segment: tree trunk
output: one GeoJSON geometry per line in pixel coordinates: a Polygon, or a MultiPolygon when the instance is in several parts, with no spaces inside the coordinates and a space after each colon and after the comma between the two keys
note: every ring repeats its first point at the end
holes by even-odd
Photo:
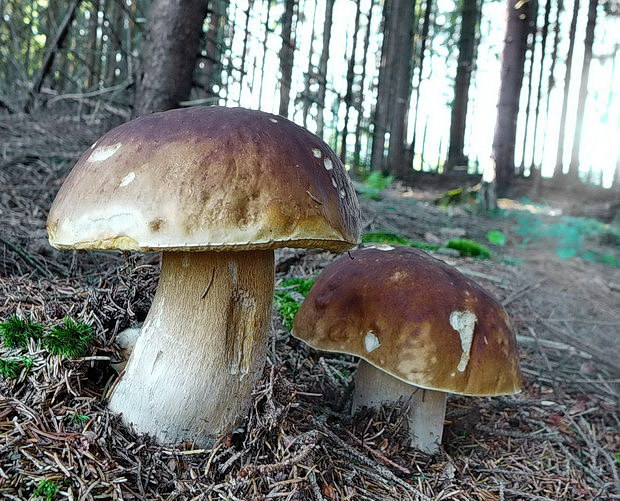
{"type": "Polygon", "coordinates": [[[497,116],[492,149],[496,172],[497,191],[499,196],[505,195],[511,184],[514,174],[514,158],[517,120],[519,109],[519,103],[524,71],[525,54],[529,29],[529,2],[523,1],[515,4],[513,0],[507,0],[507,21],[504,45],[502,53],[501,80],[497,110],[497,116]]]}
{"type": "Polygon", "coordinates": [[[417,84],[415,88],[415,99],[412,142],[410,148],[412,158],[415,158],[415,154],[417,130],[417,124],[419,104],[420,94],[420,88],[422,81],[422,75],[424,68],[425,54],[427,41],[429,37],[430,21],[433,5],[432,0],[426,0],[426,4],[423,22],[420,36],[421,42],[418,69],[418,75],[417,84]]]}
{"type": "Polygon", "coordinates": [[[444,168],[444,172],[451,172],[455,166],[467,166],[468,160],[464,153],[464,145],[469,94],[469,90],[472,71],[475,63],[474,56],[476,28],[478,9],[477,0],[462,0],[461,31],[459,41],[459,52],[453,104],[452,108],[450,128],[450,139],[447,159],[444,168]]]}
{"type": "Polygon", "coordinates": [[[311,85],[314,79],[314,75],[315,71],[312,63],[314,52],[314,48],[316,25],[316,18],[318,7],[318,0],[315,0],[312,18],[312,28],[309,47],[308,51],[307,62],[308,63],[304,77],[304,85],[305,85],[303,93],[301,97],[302,101],[302,120],[304,128],[306,128],[308,116],[313,103],[311,85]]]}
{"type": "Polygon", "coordinates": [[[367,62],[372,21],[373,10],[375,6],[375,1],[371,0],[367,19],[367,23],[364,38],[364,45],[362,63],[361,62],[362,71],[360,77],[359,91],[356,96],[355,105],[358,112],[355,135],[355,142],[353,158],[354,166],[358,167],[361,162],[360,154],[361,150],[361,139],[362,125],[364,118],[363,102],[364,88],[366,76],[366,66],[367,62]]]}
{"type": "Polygon", "coordinates": [[[282,17],[282,34],[281,32],[282,43],[279,55],[280,59],[280,68],[281,76],[280,80],[281,86],[280,91],[279,114],[287,118],[290,98],[290,91],[293,65],[295,45],[294,37],[292,35],[293,15],[297,0],[286,0],[285,5],[285,10],[282,17]]]}
{"type": "Polygon", "coordinates": [[[240,65],[240,72],[239,87],[243,92],[243,82],[246,72],[245,67],[245,63],[247,54],[248,40],[249,36],[249,32],[250,12],[252,8],[254,0],[248,0],[248,4],[247,8],[245,12],[246,19],[242,53],[242,57],[240,65]]]}
{"type": "Polygon", "coordinates": [[[393,35],[395,48],[394,52],[395,80],[389,119],[390,136],[388,154],[388,168],[393,174],[401,179],[406,179],[410,173],[411,167],[406,160],[405,147],[411,90],[412,71],[414,11],[414,2],[410,0],[403,0],[397,4],[397,22],[393,35]]]}
{"type": "Polygon", "coordinates": [[[346,164],[346,156],[348,129],[349,115],[350,109],[353,103],[353,86],[355,61],[358,38],[359,27],[361,11],[361,0],[356,0],[356,13],[354,25],[354,30],[351,53],[348,64],[346,79],[347,83],[346,92],[344,99],[345,108],[345,112],[341,146],[340,155],[343,164],[346,164]]]}
{"type": "Polygon", "coordinates": [[[566,61],[566,70],[564,87],[564,91],[557,148],[556,161],[554,172],[554,178],[561,178],[563,174],[563,161],[565,137],[566,118],[567,114],[570,83],[571,79],[572,59],[575,42],[575,34],[579,8],[579,0],[574,0],[573,11],[569,34],[569,46],[566,61]]]}
{"type": "Polygon", "coordinates": [[[594,40],[594,33],[596,22],[598,4],[598,0],[589,0],[588,16],[584,44],[584,56],[582,68],[577,113],[571,159],[568,175],[571,180],[577,182],[579,178],[579,158],[582,135],[583,122],[584,118],[590,65],[592,57],[592,48],[594,40]]]}
{"type": "Polygon", "coordinates": [[[517,170],[517,174],[520,176],[524,176],[526,148],[528,136],[531,105],[532,90],[533,86],[534,67],[536,56],[536,38],[537,30],[538,0],[529,0],[532,1],[531,13],[530,32],[528,36],[528,44],[530,47],[530,60],[528,81],[527,90],[527,98],[525,112],[525,119],[521,158],[521,162],[517,170]]]}
{"type": "Polygon", "coordinates": [[[209,23],[208,29],[205,39],[205,50],[206,56],[205,67],[203,72],[205,89],[209,95],[215,96],[219,93],[214,91],[214,85],[221,85],[221,73],[222,63],[221,59],[224,34],[224,30],[227,20],[226,13],[228,2],[225,0],[217,0],[210,3],[209,23]]]}
{"type": "Polygon", "coordinates": [[[540,107],[542,91],[542,84],[544,73],[546,54],[546,44],[548,33],[551,5],[551,0],[546,0],[543,25],[541,35],[541,44],[540,71],[536,93],[535,115],[532,145],[532,158],[530,166],[530,176],[535,178],[540,174],[537,172],[536,161],[536,152],[538,129],[540,114],[540,107]]]}
{"type": "Polygon", "coordinates": [[[266,16],[264,24],[264,28],[265,30],[262,45],[263,52],[262,53],[262,58],[260,67],[261,69],[261,79],[259,88],[258,107],[259,111],[261,109],[262,101],[263,89],[265,70],[265,60],[267,52],[267,44],[269,32],[269,25],[271,6],[271,0],[265,0],[266,4],[266,16]]]}
{"type": "Polygon", "coordinates": [[[142,59],[140,73],[136,83],[137,87],[133,113],[137,116],[178,107],[180,102],[188,98],[192,87],[195,62],[198,55],[203,21],[207,12],[207,3],[203,0],[154,0],[150,7],[145,38],[142,48],[142,59]]]}
{"type": "Polygon", "coordinates": [[[329,56],[329,46],[330,46],[333,11],[335,0],[326,0],[326,9],[323,30],[323,40],[321,53],[318,70],[318,80],[319,86],[317,100],[317,135],[322,138],[324,131],[324,114],[327,79],[327,67],[329,56]]]}

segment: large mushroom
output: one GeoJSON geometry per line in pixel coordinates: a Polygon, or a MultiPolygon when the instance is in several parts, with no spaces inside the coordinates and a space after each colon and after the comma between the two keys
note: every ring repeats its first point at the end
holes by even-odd
{"type": "Polygon", "coordinates": [[[365,406],[371,407],[405,398],[409,403],[409,428],[413,446],[426,452],[435,452],[441,441],[445,411],[446,393],[485,396],[511,394],[519,391],[521,382],[516,341],[507,315],[501,304],[477,284],[450,266],[418,250],[401,246],[379,245],[355,251],[334,261],[321,273],[294,319],[293,335],[316,349],[355,355],[361,358],[357,373],[353,398],[353,411],[365,406]]]}
{"type": "Polygon", "coordinates": [[[274,249],[282,247],[321,248],[343,252],[357,243],[359,235],[359,209],[355,193],[341,161],[321,139],[283,117],[241,108],[200,107],[162,112],[139,118],[110,130],[83,154],[62,186],[49,213],[47,225],[50,243],[60,249],[163,251],[161,274],[156,295],[125,370],[111,397],[109,406],[140,432],[147,432],[165,443],[188,439],[203,444],[209,437],[232,431],[249,406],[253,385],[262,372],[266,357],[266,339],[274,287],[274,249]]]}

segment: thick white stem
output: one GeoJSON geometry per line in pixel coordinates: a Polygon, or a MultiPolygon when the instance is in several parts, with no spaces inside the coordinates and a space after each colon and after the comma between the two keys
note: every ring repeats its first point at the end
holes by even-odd
{"type": "Polygon", "coordinates": [[[356,376],[352,412],[354,413],[362,407],[375,407],[385,403],[394,403],[400,399],[409,404],[408,420],[411,439],[411,446],[427,453],[433,453],[437,451],[441,442],[444,422],[446,402],[446,394],[442,392],[420,388],[404,382],[376,368],[364,360],[360,360],[356,376]]]}
{"type": "Polygon", "coordinates": [[[134,426],[137,431],[150,434],[162,442],[193,441],[198,444],[206,444],[211,437],[231,432],[248,410],[253,387],[264,366],[266,354],[266,338],[270,317],[274,283],[274,265],[273,250],[245,252],[164,253],[159,284],[153,303],[127,365],[125,373],[112,394],[109,405],[111,410],[122,414],[123,421],[134,426]]]}

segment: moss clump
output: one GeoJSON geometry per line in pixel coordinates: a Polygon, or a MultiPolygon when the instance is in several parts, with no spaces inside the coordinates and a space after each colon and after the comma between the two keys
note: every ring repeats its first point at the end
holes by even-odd
{"type": "Polygon", "coordinates": [[[301,303],[308,293],[317,278],[293,278],[282,282],[276,291],[275,296],[275,303],[287,329],[292,330],[293,320],[299,309],[301,303]]]}
{"type": "Polygon", "coordinates": [[[4,346],[8,348],[24,348],[27,346],[29,339],[38,339],[42,336],[44,329],[44,325],[36,323],[31,320],[25,320],[16,315],[12,315],[3,322],[0,323],[0,335],[2,338],[4,346]]]}
{"type": "Polygon", "coordinates": [[[74,358],[86,355],[88,352],[92,342],[92,336],[93,328],[89,325],[66,316],[61,325],[54,327],[47,336],[43,339],[43,345],[51,355],[59,355],[69,358],[74,358]]]}
{"type": "Polygon", "coordinates": [[[407,238],[392,233],[382,232],[375,232],[373,233],[367,233],[362,236],[362,243],[374,243],[389,244],[404,245],[424,250],[437,250],[439,246],[417,241],[413,241],[407,238]]]}
{"type": "Polygon", "coordinates": [[[454,239],[449,241],[444,247],[458,250],[461,254],[473,257],[486,258],[491,258],[491,253],[489,249],[483,245],[479,243],[472,240],[466,239],[454,239]]]}
{"type": "Polygon", "coordinates": [[[21,365],[20,361],[15,359],[0,359],[0,375],[5,379],[16,379],[21,372],[21,365]]]}
{"type": "Polygon", "coordinates": [[[32,495],[34,498],[38,497],[43,499],[46,501],[51,501],[55,498],[59,491],[59,486],[55,481],[48,479],[42,480],[38,483],[36,488],[32,495]]]}

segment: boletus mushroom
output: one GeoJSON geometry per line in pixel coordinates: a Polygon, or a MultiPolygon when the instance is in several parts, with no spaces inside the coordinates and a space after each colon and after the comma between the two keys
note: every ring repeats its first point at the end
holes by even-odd
{"type": "Polygon", "coordinates": [[[266,340],[274,288],[274,249],[282,247],[322,248],[338,252],[354,247],[359,237],[359,208],[354,190],[340,160],[321,139],[281,116],[241,108],[199,107],[167,111],[139,118],[110,130],[83,154],[63,184],[49,212],[47,227],[51,245],[60,249],[162,251],[161,277],[153,303],[124,372],[111,396],[109,406],[138,431],[149,433],[163,442],[192,441],[203,444],[210,437],[232,431],[248,408],[254,383],[260,375],[266,359],[266,340]]]}
{"type": "Polygon", "coordinates": [[[364,406],[370,407],[402,399],[409,400],[409,428],[412,446],[426,452],[435,452],[441,442],[447,393],[484,396],[511,394],[519,391],[521,382],[516,341],[507,314],[501,304],[480,286],[451,266],[419,250],[404,246],[378,245],[373,247],[355,250],[335,260],[320,274],[294,319],[293,335],[316,349],[355,355],[361,358],[356,376],[353,398],[353,412],[364,406]]]}

